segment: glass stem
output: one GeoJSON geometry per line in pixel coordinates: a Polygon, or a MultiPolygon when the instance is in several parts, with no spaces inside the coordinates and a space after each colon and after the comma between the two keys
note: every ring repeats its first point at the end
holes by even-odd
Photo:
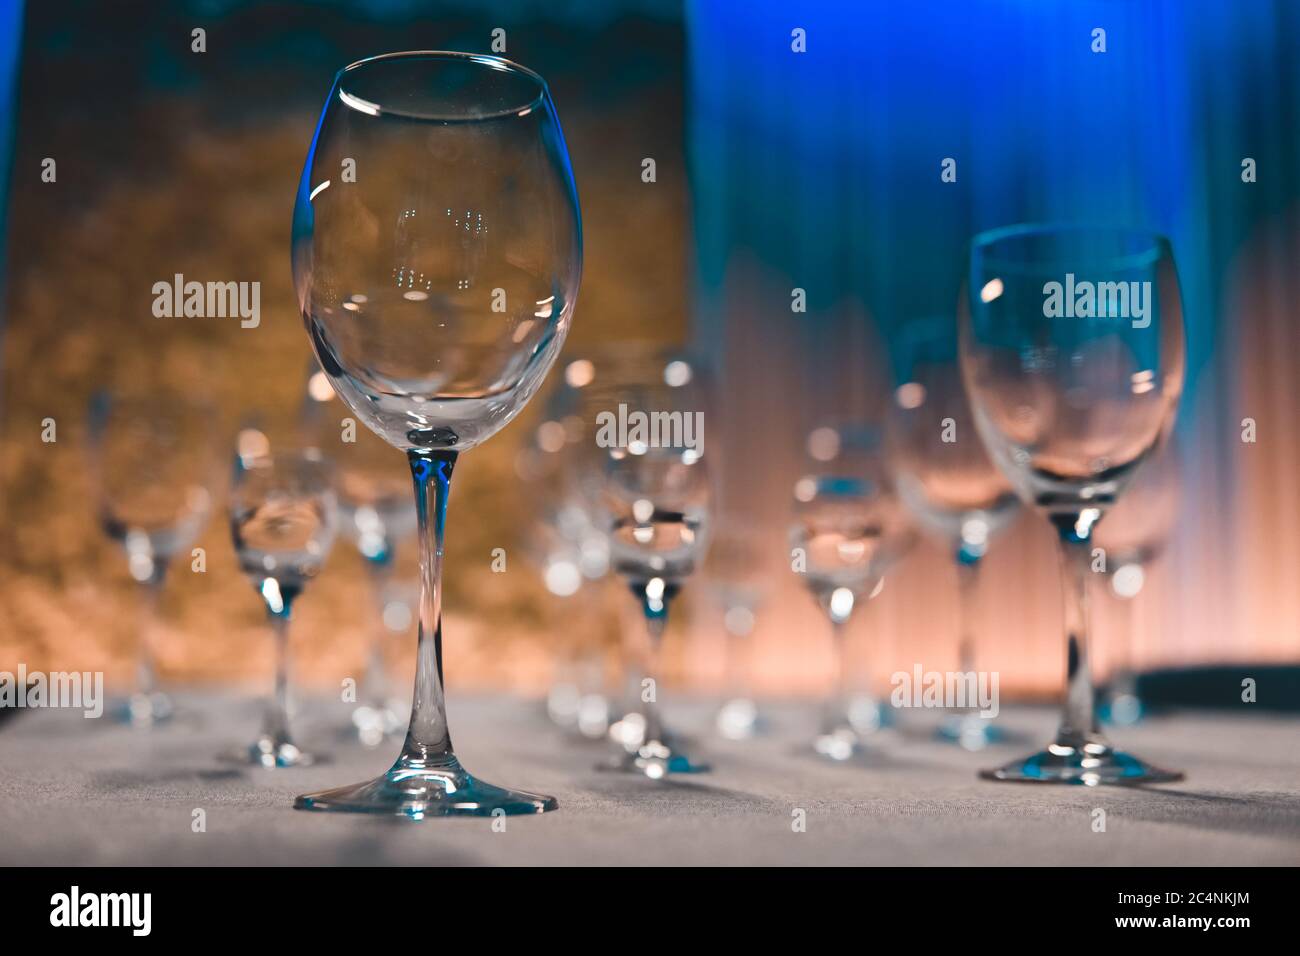
{"type": "Polygon", "coordinates": [[[1060,727],[1057,736],[1057,744],[1076,748],[1100,739],[1094,708],[1094,696],[1089,647],[1089,617],[1087,588],[1090,554],[1090,535],[1077,536],[1072,524],[1068,530],[1063,528],[1060,535],[1060,553],[1067,659],[1066,688],[1060,727]]]}
{"type": "Polygon", "coordinates": [[[166,573],[166,566],[160,563],[155,566],[154,573],[144,582],[139,621],[139,642],[136,667],[136,679],[137,694],[152,695],[158,690],[158,684],[154,643],[160,614],[159,610],[166,573]]]}
{"type": "MultiPolygon", "coordinates": [[[[975,669],[975,652],[974,621],[977,605],[980,559],[959,552],[957,560],[959,626],[958,637],[958,670],[963,673],[973,673],[975,669]]],[[[964,717],[974,712],[976,708],[972,705],[961,709],[957,713],[959,717],[964,717]]]]}
{"type": "Polygon", "coordinates": [[[823,733],[829,734],[848,722],[848,677],[846,639],[846,620],[830,617],[830,630],[832,645],[832,660],[833,682],[832,693],[823,716],[823,733]]]}
{"type": "Polygon", "coordinates": [[[391,552],[386,552],[383,559],[367,561],[371,589],[378,615],[373,631],[365,675],[365,687],[361,702],[382,711],[387,705],[390,690],[384,653],[385,641],[388,630],[384,619],[386,586],[391,577],[392,561],[391,552]]]}
{"type": "Polygon", "coordinates": [[[420,566],[422,583],[420,603],[416,673],[412,714],[403,750],[396,767],[415,769],[456,765],[446,717],[441,644],[441,581],[446,513],[452,471],[458,456],[454,451],[411,451],[408,455],[413,476],[419,525],[420,566]]]}
{"type": "Polygon", "coordinates": [[[636,588],[642,607],[647,629],[647,636],[642,687],[637,689],[641,712],[645,722],[643,743],[663,741],[663,729],[657,700],[661,673],[662,641],[667,625],[669,605],[675,589],[668,585],[660,597],[652,598],[646,586],[636,588]],[[647,678],[651,683],[647,689],[644,682],[647,678]]]}
{"type": "Polygon", "coordinates": [[[288,708],[288,638],[291,614],[291,604],[287,600],[280,612],[268,612],[269,621],[272,628],[275,645],[275,674],[273,691],[268,700],[264,716],[263,735],[270,738],[276,745],[290,742],[288,708]]]}

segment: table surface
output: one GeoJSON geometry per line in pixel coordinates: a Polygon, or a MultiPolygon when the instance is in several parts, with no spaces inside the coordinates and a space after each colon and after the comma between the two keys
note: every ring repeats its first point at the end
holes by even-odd
{"type": "Polygon", "coordinates": [[[775,702],[767,705],[771,732],[761,739],[731,743],[708,733],[713,705],[705,700],[678,700],[667,715],[714,764],[711,774],[662,781],[596,771],[605,745],[571,739],[544,719],[539,703],[498,696],[452,697],[449,714],[459,756],[472,771],[489,781],[555,795],[561,808],[546,815],[508,818],[503,832],[486,819],[406,820],[293,811],[294,795],[374,777],[390,764],[399,744],[368,750],[336,729],[348,720],[345,705],[312,700],[302,707],[301,741],[329,746],[332,762],[303,769],[230,768],[214,759],[218,751],[255,733],[259,706],[249,699],[207,692],[181,697],[186,717],[156,730],[138,731],[68,711],[27,711],[0,724],[0,865],[566,864],[1215,865],[1300,864],[1300,719],[1178,714],[1115,733],[1127,749],[1188,774],[1184,782],[1142,789],[997,784],[976,779],[977,769],[1005,761],[1045,739],[1054,724],[1049,709],[1004,708],[1003,720],[1024,739],[972,754],[932,739],[935,712],[908,711],[898,727],[879,737],[869,765],[830,765],[804,747],[815,721],[811,702],[775,702]],[[205,810],[206,832],[192,832],[192,810],[205,810]],[[806,831],[792,828],[796,809],[806,811],[806,831]],[[1105,832],[1094,831],[1095,809],[1105,809],[1105,832]]]}

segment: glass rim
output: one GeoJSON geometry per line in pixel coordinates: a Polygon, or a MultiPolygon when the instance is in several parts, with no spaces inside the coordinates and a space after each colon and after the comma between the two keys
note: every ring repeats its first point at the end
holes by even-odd
{"type": "Polygon", "coordinates": [[[379,54],[354,61],[341,68],[335,75],[335,87],[342,102],[354,110],[373,116],[390,116],[416,121],[441,123],[476,122],[526,114],[541,105],[549,96],[549,85],[540,74],[512,60],[491,54],[441,50],[409,50],[379,54]],[[466,63],[521,77],[535,84],[537,88],[536,95],[526,102],[497,110],[452,115],[393,108],[361,98],[347,91],[342,83],[348,73],[376,64],[400,59],[414,59],[466,63]]]}
{"type": "Polygon", "coordinates": [[[968,260],[973,262],[975,250],[988,250],[1003,240],[1045,236],[1055,233],[1074,234],[1091,234],[1142,240],[1149,244],[1149,248],[1129,253],[1084,256],[1079,262],[1068,263],[1045,259],[1039,262],[1028,263],[1000,258],[995,255],[981,254],[982,262],[1008,272],[1026,272],[1055,271],[1062,267],[1080,265],[1104,264],[1111,269],[1128,269],[1151,265],[1167,253],[1172,255],[1172,244],[1166,236],[1153,230],[1136,227],[1074,222],[1023,222],[982,231],[974,235],[968,243],[968,260]]]}

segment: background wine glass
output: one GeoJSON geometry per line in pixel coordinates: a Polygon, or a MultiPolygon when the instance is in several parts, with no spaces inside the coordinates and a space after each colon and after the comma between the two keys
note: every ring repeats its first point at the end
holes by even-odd
{"type": "Polygon", "coordinates": [[[403,702],[394,690],[388,674],[386,655],[389,635],[406,633],[412,615],[395,575],[400,545],[414,536],[419,522],[407,484],[397,466],[398,452],[353,418],[350,409],[339,400],[327,375],[313,362],[309,371],[300,418],[305,441],[317,447],[328,448],[336,477],[340,532],[355,547],[365,563],[375,612],[365,670],[351,717],[351,730],[364,745],[373,747],[404,728],[403,702]]]}
{"type": "Polygon", "coordinates": [[[293,271],[302,316],[320,366],[358,419],[408,456],[415,487],[423,583],[413,710],[401,754],[387,774],[365,783],[302,796],[294,804],[300,809],[387,813],[422,819],[429,816],[543,812],[557,806],[551,797],[495,787],[469,775],[453,751],[446,718],[441,653],[441,561],[451,473],[460,454],[492,436],[514,418],[540,386],[567,334],[580,281],[582,249],[578,202],[565,143],[548,89],[540,76],[501,57],[422,51],[375,56],[340,70],[327,97],[300,181],[293,223],[293,271]]]}
{"type": "Polygon", "coordinates": [[[1158,560],[1179,520],[1181,489],[1178,444],[1171,433],[1144,465],[1104,523],[1099,525],[1093,541],[1104,550],[1106,588],[1120,607],[1119,619],[1106,646],[1108,677],[1098,706],[1101,722],[1128,726],[1141,721],[1146,709],[1139,692],[1133,661],[1137,634],[1136,609],[1152,564],[1158,560]]]}
{"type": "Polygon", "coordinates": [[[738,516],[719,516],[703,571],[703,583],[720,615],[725,643],[726,696],[715,717],[716,731],[725,738],[740,741],[761,734],[766,728],[766,721],[752,693],[751,670],[753,655],[752,635],[756,624],[756,616],[763,602],[762,537],[738,516]]]}
{"type": "MultiPolygon", "coordinates": [[[[975,629],[978,610],[978,568],[992,543],[1011,523],[1019,512],[1019,501],[1008,482],[989,457],[977,433],[965,395],[958,362],[955,324],[950,316],[945,322],[916,322],[904,331],[899,377],[888,419],[889,459],[899,496],[920,528],[948,552],[955,564],[959,599],[958,670],[972,674],[977,667],[975,629]]],[[[974,704],[948,715],[940,726],[939,737],[971,750],[982,749],[999,736],[995,722],[981,716],[974,704]]]]}
{"type": "Polygon", "coordinates": [[[624,716],[612,733],[623,749],[605,769],[642,773],[656,779],[669,774],[704,772],[710,768],[686,753],[681,739],[666,732],[660,718],[659,701],[662,643],[672,602],[705,558],[711,529],[712,486],[707,469],[707,455],[699,422],[706,416],[707,399],[703,371],[697,361],[679,356],[647,361],[638,373],[621,366],[618,380],[605,383],[594,394],[611,422],[636,414],[680,423],[681,430],[649,437],[619,428],[595,435],[602,464],[599,474],[602,526],[608,536],[611,568],[628,585],[644,618],[646,639],[635,711],[624,716]]]}
{"type": "Polygon", "coordinates": [[[152,395],[143,399],[104,391],[93,397],[88,418],[92,468],[101,529],[125,551],[129,573],[140,586],[141,610],[138,631],[136,691],[111,712],[133,726],[147,727],[168,719],[174,714],[171,700],[158,686],[153,642],[158,620],[158,607],[169,569],[177,555],[187,555],[210,517],[217,470],[214,436],[214,413],[211,407],[183,394],[152,395]]]}
{"type": "Polygon", "coordinates": [[[819,731],[812,744],[816,753],[841,762],[862,754],[863,738],[879,729],[888,719],[883,702],[870,693],[853,692],[846,660],[847,626],[856,609],[880,592],[886,572],[913,545],[914,533],[909,520],[894,491],[885,460],[884,438],[880,427],[857,423],[837,426],[821,426],[808,433],[807,448],[811,459],[809,471],[795,483],[790,542],[803,583],[830,622],[834,665],[834,684],[823,709],[819,731]]]}
{"type": "Polygon", "coordinates": [[[1049,520],[1059,535],[1065,602],[1067,682],[1061,725],[1049,748],[986,774],[990,779],[1092,784],[1157,782],[1181,778],[1113,748],[1097,726],[1091,670],[1086,586],[1093,531],[1172,423],[1182,383],[1184,357],[1181,303],[1172,250],[1165,238],[1139,231],[1084,227],[1027,225],[984,232],[972,241],[966,286],[961,297],[961,355],[963,376],[979,431],[990,454],[1022,499],[1049,520]]]}
{"type": "Polygon", "coordinates": [[[306,585],[319,573],[332,546],[337,527],[337,505],[331,468],[319,451],[312,449],[270,452],[262,435],[252,429],[241,432],[229,505],[232,539],[240,567],[263,601],[275,642],[275,676],[273,693],[268,697],[262,728],[256,740],[247,747],[225,754],[225,759],[269,768],[311,765],[321,758],[299,748],[289,729],[288,644],[292,607],[306,585]]]}

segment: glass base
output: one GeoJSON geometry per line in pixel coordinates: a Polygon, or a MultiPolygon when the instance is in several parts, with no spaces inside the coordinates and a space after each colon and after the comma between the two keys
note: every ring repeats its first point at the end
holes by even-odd
{"type": "Polygon", "coordinates": [[[403,757],[384,775],[371,781],[300,796],[295,799],[294,808],[302,810],[365,813],[399,816],[418,821],[430,817],[455,816],[491,816],[500,811],[507,815],[532,814],[554,810],[559,805],[553,797],[505,789],[477,780],[462,768],[454,755],[449,755],[437,765],[414,766],[403,757]]]}
{"type": "Polygon", "coordinates": [[[328,762],[328,758],[304,751],[290,741],[286,740],[277,741],[269,736],[262,736],[251,745],[230,750],[218,755],[223,762],[260,766],[268,769],[310,766],[316,764],[328,762]]]}
{"type": "Polygon", "coordinates": [[[812,748],[819,756],[838,762],[845,762],[862,756],[865,752],[862,735],[852,727],[846,725],[823,731],[812,740],[812,748]]]}
{"type": "Polygon", "coordinates": [[[690,774],[710,772],[712,768],[706,763],[698,762],[669,742],[652,740],[643,743],[634,749],[621,753],[598,765],[596,769],[609,772],[640,773],[652,779],[660,779],[669,775],[690,774]]]}
{"type": "Polygon", "coordinates": [[[992,720],[981,717],[978,713],[949,714],[937,730],[935,735],[938,740],[957,745],[968,751],[977,751],[982,750],[995,743],[1005,740],[1006,732],[992,720]]]}
{"type": "Polygon", "coordinates": [[[748,698],[734,698],[725,702],[720,708],[715,717],[715,725],[718,733],[723,737],[730,740],[744,740],[763,735],[766,731],[766,720],[754,701],[748,698]]]}
{"type": "Polygon", "coordinates": [[[1018,782],[1075,784],[1089,786],[1106,785],[1138,785],[1183,780],[1183,773],[1157,768],[1130,754],[1116,750],[1103,741],[1094,739],[1080,746],[1058,741],[1044,750],[996,769],[980,771],[980,777],[989,780],[1018,782]]]}
{"type": "Polygon", "coordinates": [[[113,717],[117,722],[127,724],[139,728],[147,728],[168,722],[175,716],[172,701],[168,695],[159,691],[149,693],[136,693],[125,699],[117,702],[112,708],[113,717]]]}
{"type": "Polygon", "coordinates": [[[351,727],[348,735],[356,739],[366,747],[377,747],[387,738],[400,735],[404,737],[407,727],[407,718],[400,713],[402,705],[396,701],[386,701],[357,706],[353,711],[351,717],[351,727]]]}

